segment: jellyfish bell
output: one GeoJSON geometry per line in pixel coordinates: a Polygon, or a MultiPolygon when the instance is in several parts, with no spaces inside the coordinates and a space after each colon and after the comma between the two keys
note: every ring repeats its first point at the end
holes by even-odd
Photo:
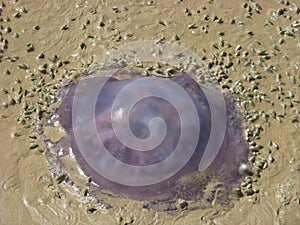
{"type": "Polygon", "coordinates": [[[146,77],[139,71],[121,69],[108,78],[100,76],[87,77],[85,80],[73,85],[63,99],[58,110],[60,123],[69,135],[70,143],[77,162],[86,176],[90,176],[99,187],[121,196],[141,200],[148,199],[173,198],[198,199],[202,197],[204,187],[212,180],[220,181],[229,189],[237,185],[243,175],[239,173],[239,167],[241,163],[247,161],[247,149],[241,133],[240,121],[231,101],[226,97],[221,99],[213,87],[207,86],[205,92],[194,78],[185,72],[179,72],[170,78],[152,77],[146,77]],[[222,127],[222,116],[226,118],[224,131],[222,127]],[[212,105],[210,99],[215,99],[212,105]]]}

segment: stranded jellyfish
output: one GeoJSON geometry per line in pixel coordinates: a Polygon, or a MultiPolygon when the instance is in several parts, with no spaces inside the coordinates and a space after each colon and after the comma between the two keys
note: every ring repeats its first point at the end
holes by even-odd
{"type": "Polygon", "coordinates": [[[184,72],[176,72],[173,77],[165,78],[154,76],[145,76],[142,72],[130,70],[121,69],[108,77],[98,76],[89,77],[70,86],[68,93],[64,96],[58,111],[60,123],[68,134],[72,150],[78,163],[85,175],[90,177],[101,189],[108,190],[116,195],[140,200],[151,199],[176,199],[181,198],[193,200],[201,199],[205,190],[211,182],[225,190],[231,190],[238,185],[242,175],[238,171],[240,164],[247,161],[247,149],[241,133],[241,123],[231,101],[226,97],[218,95],[216,89],[212,86],[205,87],[206,92],[194,78],[184,72]],[[209,92],[210,98],[206,97],[209,92]],[[213,109],[215,114],[213,118],[213,109]]]}

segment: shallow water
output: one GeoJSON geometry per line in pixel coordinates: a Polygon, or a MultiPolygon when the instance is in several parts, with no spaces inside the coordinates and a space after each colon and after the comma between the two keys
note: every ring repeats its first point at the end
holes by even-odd
{"type": "MultiPolygon", "coordinates": [[[[156,2],[138,1],[127,3],[120,1],[66,1],[60,4],[53,1],[42,1],[38,4],[34,1],[4,1],[6,6],[2,8],[2,36],[8,40],[8,47],[1,55],[1,71],[0,87],[6,87],[12,98],[17,100],[19,85],[24,89],[32,89],[31,75],[16,65],[24,63],[29,65],[32,73],[36,74],[38,66],[48,63],[47,71],[51,64],[57,64],[61,60],[69,60],[54,70],[55,78],[45,76],[46,84],[60,84],[60,79],[65,80],[82,71],[81,66],[97,61],[99,56],[106,51],[131,41],[164,39],[168,41],[175,41],[198,55],[208,64],[214,65],[210,71],[218,71],[221,75],[222,65],[217,61],[229,62],[228,53],[232,53],[234,66],[228,66],[228,75],[232,83],[226,78],[221,79],[221,85],[232,87],[234,82],[240,79],[245,87],[251,89],[256,84],[260,92],[266,94],[272,103],[255,101],[255,106],[246,108],[268,111],[273,110],[284,117],[269,116],[270,127],[260,118],[249,123],[250,127],[259,124],[263,126],[259,139],[254,140],[263,147],[260,151],[264,157],[269,157],[269,150],[274,158],[262,172],[257,182],[251,183],[258,193],[232,201],[232,208],[225,210],[216,205],[210,209],[178,211],[171,215],[141,208],[139,202],[111,198],[109,204],[117,207],[113,209],[106,205],[101,206],[93,213],[87,212],[86,207],[91,204],[89,200],[52,178],[43,153],[44,145],[38,129],[27,128],[15,122],[16,117],[21,117],[19,112],[23,109],[23,99],[21,104],[10,105],[12,99],[2,90],[0,97],[2,102],[9,103],[7,108],[1,108],[1,131],[0,198],[0,224],[97,224],[101,221],[106,224],[122,224],[126,222],[136,224],[181,224],[185,223],[206,224],[296,224],[299,219],[299,167],[300,148],[298,123],[295,118],[299,104],[299,31],[296,24],[293,32],[283,35],[278,33],[279,26],[285,29],[300,17],[292,4],[300,5],[299,1],[290,1],[289,6],[276,1],[257,1],[263,9],[256,13],[250,1],[168,1],[156,2]],[[19,5],[24,5],[28,10],[27,14],[23,11],[20,18],[13,17],[19,5]],[[273,11],[286,8],[279,16],[271,16],[273,11]],[[26,52],[28,42],[34,44],[34,51],[26,52]],[[55,53],[59,56],[58,62],[48,61],[55,53]],[[43,51],[46,59],[37,60],[36,56],[43,51]],[[264,66],[255,65],[263,56],[264,66]],[[5,30],[9,25],[13,31],[7,34],[5,30]],[[263,53],[264,49],[272,57],[268,59],[263,53]],[[246,15],[250,4],[253,14],[246,15]],[[283,91],[273,90],[273,86],[279,86],[283,91]],[[40,144],[37,149],[29,140],[40,144]],[[240,56],[236,56],[238,49],[241,44],[240,56]],[[230,24],[231,18],[235,18],[235,24],[230,24]],[[14,62],[13,56],[19,56],[18,60],[14,62]],[[280,147],[273,144],[269,145],[270,139],[280,147]],[[19,34],[18,38],[14,38],[14,32],[19,34]],[[209,15],[206,22],[203,15],[209,15]],[[251,67],[251,59],[256,68],[251,67]],[[261,74],[261,79],[253,77],[261,74]],[[11,72],[8,76],[7,69],[11,72]],[[32,133],[36,134],[36,140],[32,133]],[[8,16],[10,21],[6,22],[8,16]]],[[[64,135],[63,131],[58,134],[51,129],[45,129],[45,133],[55,141],[64,135]]],[[[38,102],[39,92],[33,89],[33,95],[25,98],[29,103],[38,102]]],[[[24,121],[30,125],[31,121],[35,121],[36,116],[32,115],[24,121]]],[[[78,180],[78,186],[86,186],[78,180]]],[[[71,168],[73,162],[66,162],[71,168]]]]}

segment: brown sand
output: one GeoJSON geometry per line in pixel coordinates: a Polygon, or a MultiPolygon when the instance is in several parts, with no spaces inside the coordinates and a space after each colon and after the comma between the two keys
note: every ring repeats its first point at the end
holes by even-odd
{"type": "MultiPolygon", "coordinates": [[[[271,149],[275,160],[261,174],[261,178],[252,186],[260,192],[252,196],[247,196],[233,202],[233,208],[224,211],[218,206],[203,210],[177,212],[171,215],[165,213],[143,210],[137,202],[117,199],[123,207],[116,209],[99,209],[93,213],[86,212],[87,203],[79,197],[69,192],[56,182],[52,183],[44,155],[36,149],[29,149],[29,130],[14,121],[22,108],[22,104],[10,105],[8,94],[0,92],[0,100],[10,106],[0,108],[1,121],[0,138],[1,143],[0,186],[0,224],[123,224],[127,223],[138,224],[279,224],[297,225],[300,220],[300,147],[298,122],[291,122],[293,116],[298,116],[294,110],[300,110],[299,103],[300,90],[299,27],[294,37],[279,34],[277,30],[279,26],[283,28],[300,19],[299,12],[300,0],[289,1],[289,5],[275,1],[257,1],[262,7],[261,13],[256,13],[250,1],[194,1],[151,1],[111,1],[52,1],[28,1],[4,1],[0,23],[3,27],[3,37],[8,40],[8,49],[1,53],[0,72],[0,87],[6,87],[14,99],[20,85],[25,89],[30,87],[29,74],[16,66],[23,63],[28,64],[32,72],[40,65],[49,62],[48,58],[56,54],[63,60],[69,60],[70,64],[59,67],[55,80],[62,76],[65,69],[79,68],[81,63],[89,63],[95,60],[105,51],[123,44],[141,40],[155,40],[163,38],[167,41],[173,41],[176,34],[179,38],[178,43],[202,57],[206,55],[208,64],[213,52],[221,52],[221,48],[217,49],[212,46],[213,42],[219,43],[220,32],[224,32],[223,39],[231,43],[233,47],[223,48],[229,52],[234,52],[237,46],[241,45],[249,54],[248,59],[259,60],[259,56],[252,52],[252,47],[267,51],[272,57],[266,64],[275,66],[277,70],[272,73],[266,71],[262,68],[257,69],[265,78],[258,80],[259,90],[266,94],[274,105],[266,102],[256,103],[253,108],[267,111],[273,108],[279,115],[282,111],[281,103],[287,104],[286,113],[281,123],[274,119],[270,119],[270,127],[265,127],[256,143],[266,147],[262,150],[266,156],[270,139],[280,145],[278,150],[271,149]],[[278,85],[275,74],[281,74],[283,95],[277,99],[279,91],[271,92],[271,85],[278,85]],[[20,12],[21,18],[14,18],[17,8],[22,11],[21,5],[25,6],[28,12],[20,12]],[[34,45],[34,52],[26,52],[26,46],[29,42],[34,45]],[[277,16],[265,26],[272,13],[277,11],[277,16]],[[36,60],[36,56],[42,51],[46,59],[36,60]],[[252,6],[252,15],[246,16],[248,5],[252,6]],[[295,84],[291,83],[288,71],[296,78],[295,84]],[[16,62],[11,62],[7,57],[20,56],[16,62]],[[223,24],[212,20],[215,16],[224,20],[223,24]],[[287,98],[289,89],[295,95],[292,99],[287,98]],[[203,32],[201,28],[209,24],[208,33],[203,32]],[[57,187],[61,189],[59,198],[55,197],[57,187]],[[197,29],[188,29],[189,25],[196,23],[197,29]],[[11,27],[13,32],[5,33],[7,27],[11,27]],[[81,42],[86,44],[86,48],[80,49],[81,42]],[[209,21],[204,21],[204,15],[209,15],[209,21]],[[277,10],[286,8],[283,15],[277,10]],[[190,10],[192,16],[187,16],[186,9],[190,10]],[[228,22],[235,17],[235,25],[228,22]],[[281,44],[277,43],[281,37],[285,42],[281,44]],[[106,26],[99,27],[101,20],[106,26]],[[18,38],[14,38],[14,32],[19,34],[18,38]],[[273,48],[276,43],[280,51],[273,48]],[[90,34],[96,38],[86,38],[90,34]],[[197,9],[201,10],[200,14],[195,13],[197,9]],[[5,74],[8,68],[10,75],[5,74]],[[260,45],[254,40],[260,40],[260,45]],[[297,4],[298,11],[294,9],[297,4]],[[284,54],[290,58],[285,59],[284,54]]],[[[229,76],[231,80],[243,79],[242,74],[252,73],[250,68],[240,56],[241,64],[235,63],[236,71],[229,69],[229,76]]],[[[37,141],[43,149],[42,140],[37,141]]],[[[31,101],[37,101],[34,96],[31,101]]]]}

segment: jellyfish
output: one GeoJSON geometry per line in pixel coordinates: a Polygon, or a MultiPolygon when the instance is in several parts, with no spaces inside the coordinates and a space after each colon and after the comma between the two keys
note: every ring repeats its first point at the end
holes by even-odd
{"type": "Polygon", "coordinates": [[[141,71],[121,69],[108,77],[98,76],[91,76],[69,86],[68,92],[63,98],[58,110],[60,124],[67,132],[72,150],[78,164],[86,176],[91,177],[94,183],[101,188],[120,196],[139,200],[152,199],[198,199],[203,195],[203,191],[208,183],[213,181],[220,183],[229,190],[237,186],[243,177],[238,170],[240,164],[247,161],[247,148],[242,134],[241,121],[235,108],[229,96],[223,94],[221,99],[215,86],[209,85],[205,87],[201,85],[189,74],[185,72],[178,72],[170,77],[145,76],[141,71]]]}

